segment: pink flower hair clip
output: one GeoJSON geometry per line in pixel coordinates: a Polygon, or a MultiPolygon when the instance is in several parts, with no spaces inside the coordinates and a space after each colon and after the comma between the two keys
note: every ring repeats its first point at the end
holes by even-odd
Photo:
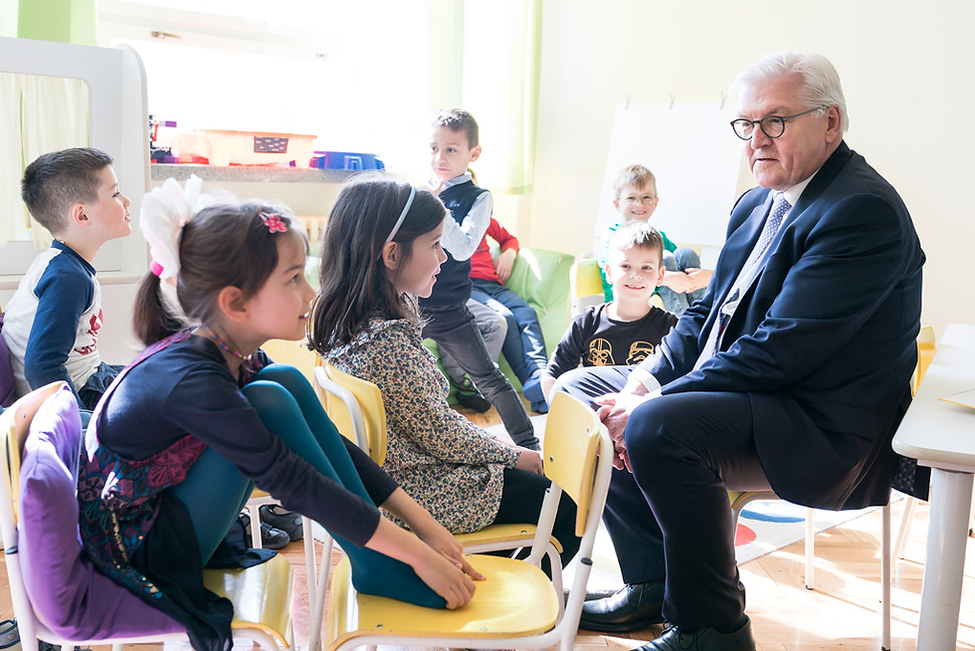
{"type": "Polygon", "coordinates": [[[278,232],[284,232],[288,230],[287,226],[279,215],[277,215],[260,212],[259,215],[271,234],[278,232]]]}

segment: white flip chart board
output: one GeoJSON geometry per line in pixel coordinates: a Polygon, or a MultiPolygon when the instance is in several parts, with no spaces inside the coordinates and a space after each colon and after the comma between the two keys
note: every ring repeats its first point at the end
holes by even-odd
{"type": "Polygon", "coordinates": [[[656,175],[660,202],[649,223],[665,232],[673,242],[719,248],[723,244],[729,214],[735,200],[742,152],[742,141],[735,136],[729,124],[736,116],[736,106],[726,103],[723,107],[716,103],[677,103],[673,104],[630,104],[616,109],[594,237],[598,248],[603,229],[620,218],[613,205],[613,182],[619,170],[630,164],[643,164],[656,175]]]}

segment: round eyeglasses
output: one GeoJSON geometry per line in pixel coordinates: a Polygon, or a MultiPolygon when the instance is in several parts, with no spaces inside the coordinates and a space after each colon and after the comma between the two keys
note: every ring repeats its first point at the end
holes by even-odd
{"type": "Polygon", "coordinates": [[[736,135],[743,140],[747,141],[752,138],[754,131],[754,125],[758,124],[764,134],[770,138],[774,139],[783,135],[787,120],[802,116],[828,107],[828,104],[818,106],[803,112],[788,116],[768,116],[760,120],[750,120],[743,118],[739,118],[734,120],[730,123],[736,135]]]}
{"type": "Polygon", "coordinates": [[[630,205],[651,205],[656,198],[654,195],[647,194],[645,195],[629,195],[622,198],[623,203],[630,205]]]}

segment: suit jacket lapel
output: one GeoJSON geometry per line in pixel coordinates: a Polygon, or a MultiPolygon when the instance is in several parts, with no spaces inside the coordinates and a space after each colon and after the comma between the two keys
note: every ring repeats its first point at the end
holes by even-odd
{"type": "Polygon", "coordinates": [[[734,274],[726,274],[726,280],[721,291],[721,301],[715,303],[714,309],[720,306],[727,297],[728,292],[738,277],[744,264],[759,238],[767,215],[770,211],[773,199],[773,193],[769,191],[764,201],[753,208],[741,227],[741,236],[735,244],[736,256],[734,274]]]}
{"type": "MultiPolygon", "coordinates": [[[[769,257],[774,254],[788,225],[800,217],[803,211],[817,200],[835,179],[841,170],[854,154],[845,143],[841,142],[838,148],[820,168],[787,216],[770,245],[769,257]]],[[[764,269],[756,277],[744,293],[735,314],[729,323],[720,350],[727,350],[742,333],[741,330],[756,286],[761,282],[764,269]]],[[[759,218],[750,227],[754,232],[749,235],[750,246],[743,256],[747,257],[758,237],[758,233],[764,223],[764,218],[759,218]]],[[[768,213],[772,202],[774,193],[770,190],[766,201],[754,209],[748,220],[755,219],[755,211],[761,209],[768,213]]],[[[724,289],[726,294],[731,285],[724,289]]],[[[744,264],[744,257],[740,263],[744,264]]]]}

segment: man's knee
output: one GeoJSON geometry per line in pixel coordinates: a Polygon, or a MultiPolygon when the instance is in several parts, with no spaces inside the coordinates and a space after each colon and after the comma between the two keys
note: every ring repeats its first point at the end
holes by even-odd
{"type": "Polygon", "coordinates": [[[627,451],[632,463],[658,462],[663,456],[670,456],[682,447],[681,440],[689,434],[688,428],[686,408],[679,404],[680,401],[668,399],[667,395],[647,401],[635,408],[628,419],[624,435],[627,451]]]}

